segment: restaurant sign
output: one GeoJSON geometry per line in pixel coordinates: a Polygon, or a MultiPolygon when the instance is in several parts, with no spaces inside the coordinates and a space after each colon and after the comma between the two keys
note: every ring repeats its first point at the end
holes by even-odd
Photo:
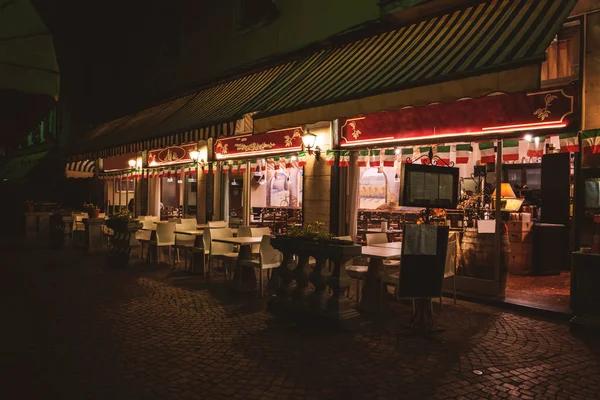
{"type": "Polygon", "coordinates": [[[475,99],[464,99],[449,103],[441,103],[418,107],[408,107],[393,111],[385,111],[347,119],[341,129],[341,146],[355,146],[381,142],[398,142],[422,139],[426,140],[448,138],[455,136],[474,136],[498,133],[547,129],[560,130],[569,126],[575,116],[574,111],[574,91],[571,86],[528,93],[506,94],[497,94],[475,99]]]}
{"type": "Polygon", "coordinates": [[[179,163],[190,162],[191,158],[189,154],[190,151],[197,150],[197,144],[186,144],[188,145],[177,146],[173,146],[163,149],[151,150],[148,155],[148,165],[151,166],[163,165],[179,163]]]}
{"type": "Polygon", "coordinates": [[[248,157],[274,153],[280,153],[298,151],[302,150],[302,137],[303,131],[301,127],[295,127],[286,129],[270,131],[266,133],[254,135],[252,134],[245,134],[222,138],[216,140],[214,150],[216,157],[220,159],[248,157]]]}

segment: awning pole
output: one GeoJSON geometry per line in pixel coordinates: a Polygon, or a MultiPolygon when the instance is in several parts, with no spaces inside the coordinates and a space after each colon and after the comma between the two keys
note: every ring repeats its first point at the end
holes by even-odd
{"type": "Polygon", "coordinates": [[[115,210],[115,202],[116,180],[115,176],[113,176],[112,193],[112,204],[113,208],[112,211],[114,214],[115,210]]]}
{"type": "Polygon", "coordinates": [[[126,191],[125,189],[126,196],[125,194],[126,199],[125,204],[126,208],[128,208],[129,197],[128,194],[129,193],[128,188],[128,174],[125,174],[125,178],[126,182],[125,187],[126,191]]]}
{"type": "Polygon", "coordinates": [[[495,185],[495,219],[496,223],[494,249],[494,280],[499,284],[498,289],[500,289],[500,276],[502,243],[504,232],[504,225],[501,216],[501,193],[502,171],[502,139],[498,139],[496,143],[497,150],[496,155],[496,161],[495,170],[496,174],[495,185]]]}

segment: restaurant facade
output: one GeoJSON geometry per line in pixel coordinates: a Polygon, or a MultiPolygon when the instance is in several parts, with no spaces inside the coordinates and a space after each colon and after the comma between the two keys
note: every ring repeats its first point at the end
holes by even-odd
{"type": "Polygon", "coordinates": [[[196,216],[198,221],[225,219],[234,225],[269,226],[274,233],[283,233],[291,226],[323,221],[336,235],[349,235],[360,244],[368,232],[386,232],[390,241],[401,240],[403,224],[424,220],[423,210],[402,206],[403,166],[410,163],[459,169],[459,203],[456,208],[431,210],[433,222],[446,225],[461,235],[461,258],[456,273],[458,291],[471,295],[502,298],[506,295],[507,276],[562,275],[570,270],[570,250],[588,246],[598,252],[594,230],[594,177],[593,166],[600,148],[594,126],[585,123],[584,75],[587,14],[567,19],[576,2],[524,1],[519,8],[509,1],[481,2],[360,39],[350,39],[289,62],[229,79],[95,128],[74,153],[74,159],[97,159],[98,176],[106,182],[105,208],[125,206],[119,193],[131,191],[137,215],[196,216]],[[101,166],[128,153],[128,166],[114,171],[101,166]],[[552,254],[539,250],[565,241],[570,244],[562,254],[552,254]]]}

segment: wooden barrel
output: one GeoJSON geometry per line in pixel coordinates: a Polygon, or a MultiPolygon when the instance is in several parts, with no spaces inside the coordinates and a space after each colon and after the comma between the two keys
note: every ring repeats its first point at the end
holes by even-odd
{"type": "MultiPolygon", "coordinates": [[[[462,256],[463,276],[471,277],[480,279],[493,280],[495,264],[494,259],[494,242],[495,234],[485,233],[480,235],[475,228],[468,228],[464,233],[461,244],[462,252],[462,256]]],[[[506,231],[502,236],[500,258],[500,278],[499,295],[504,296],[507,278],[510,247],[508,234],[506,231]]]]}

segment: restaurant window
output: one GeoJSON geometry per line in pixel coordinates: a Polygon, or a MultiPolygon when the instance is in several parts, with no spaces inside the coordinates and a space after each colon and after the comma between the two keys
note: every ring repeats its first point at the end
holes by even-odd
{"type": "Polygon", "coordinates": [[[302,210],[304,177],[303,167],[299,167],[294,160],[291,166],[284,167],[285,163],[276,168],[276,163],[263,159],[251,165],[250,183],[251,225],[268,226],[276,233],[285,232],[289,226],[302,224],[303,214],[302,210]]]}
{"type": "Polygon", "coordinates": [[[579,75],[579,25],[567,27],[557,35],[546,51],[546,59],[541,66],[541,80],[546,86],[561,83],[561,81],[568,81],[578,79],[579,75]]]}

